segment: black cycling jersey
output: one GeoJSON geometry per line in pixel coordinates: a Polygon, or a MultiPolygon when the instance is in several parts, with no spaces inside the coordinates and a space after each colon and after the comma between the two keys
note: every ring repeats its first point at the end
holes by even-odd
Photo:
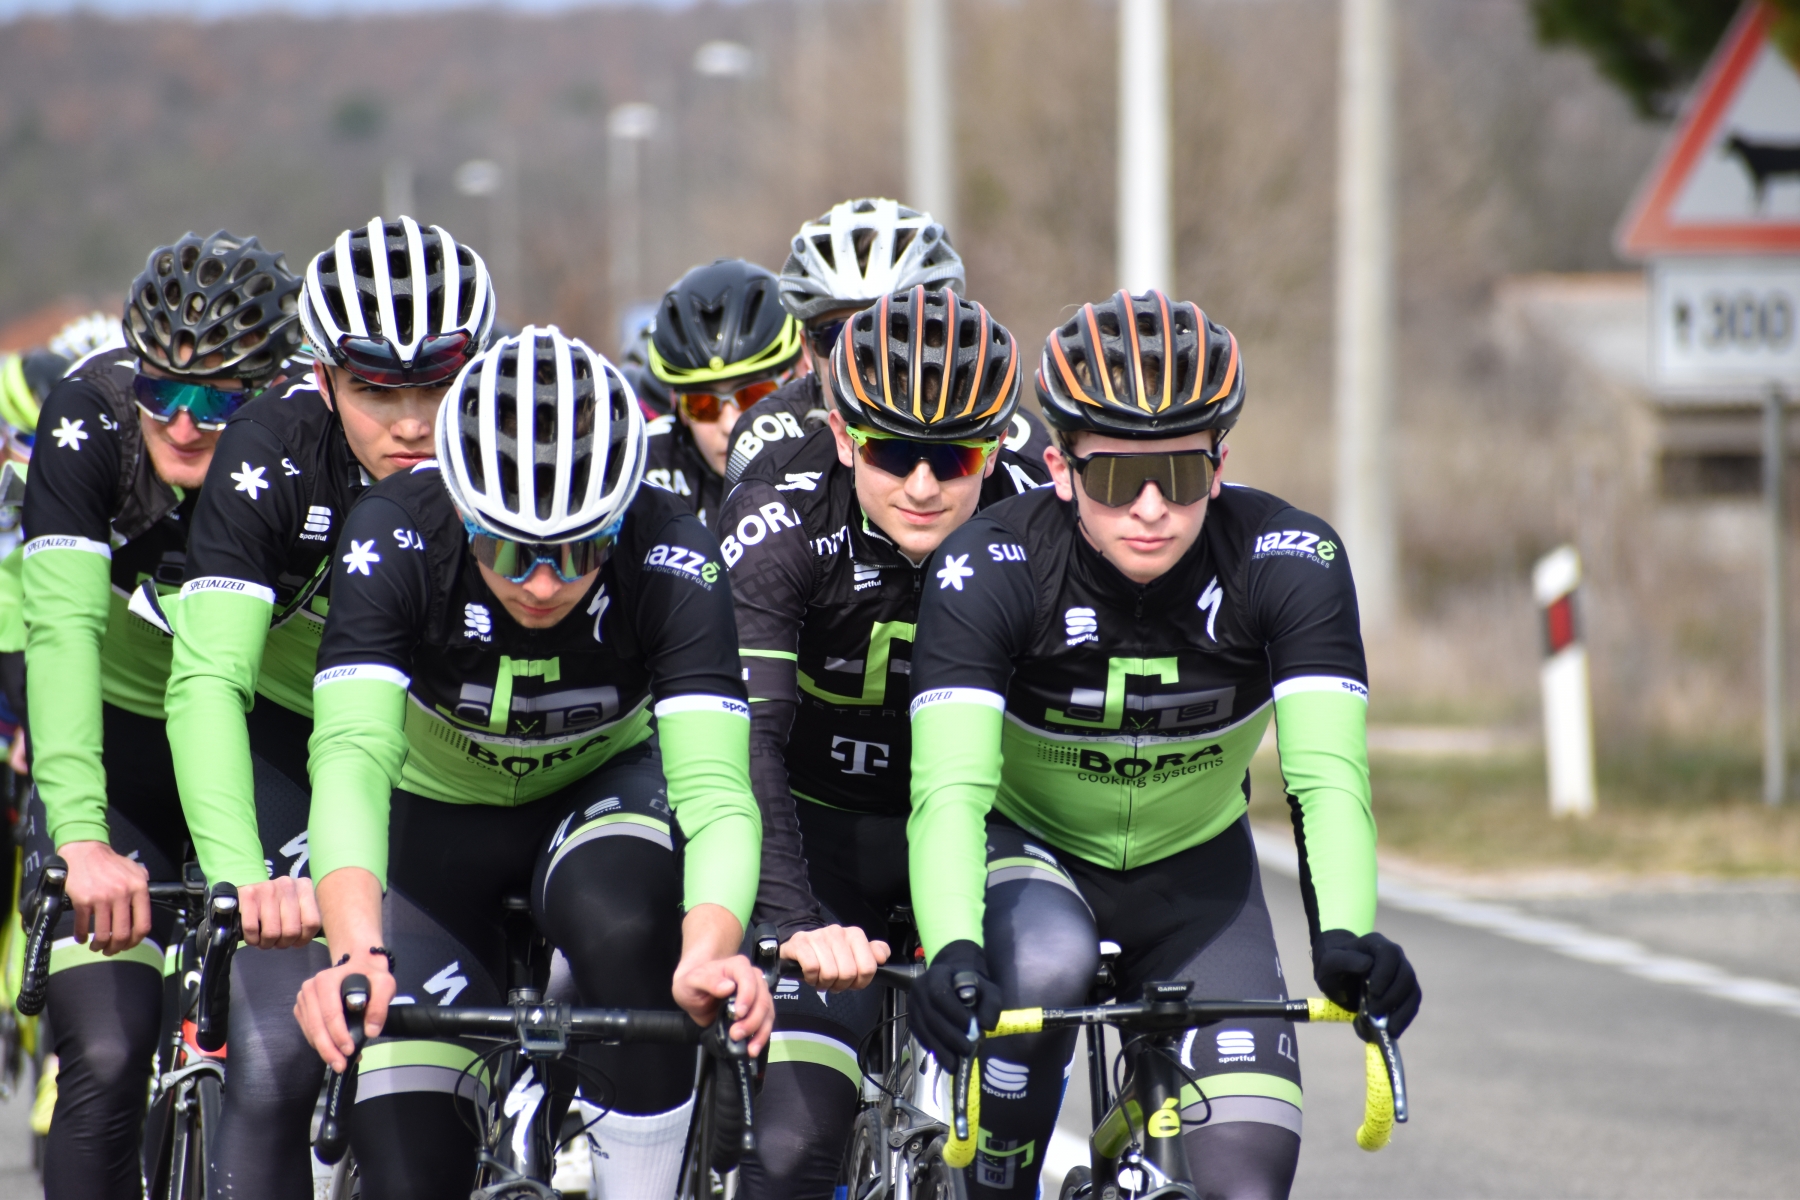
{"type": "Polygon", "coordinates": [[[695,515],[704,526],[712,527],[724,495],[725,481],[711,469],[687,427],[674,414],[654,418],[647,423],[647,465],[645,483],[674,495],[685,509],[695,515]]]}
{"type": "MultiPolygon", "coordinates": [[[[1114,870],[1140,866],[1206,841],[1234,824],[1244,813],[1247,765],[1269,721],[1272,702],[1294,696],[1305,711],[1283,716],[1281,750],[1290,790],[1309,808],[1300,847],[1322,881],[1318,898],[1334,911],[1325,927],[1352,927],[1372,920],[1372,831],[1361,735],[1367,680],[1353,581],[1337,536],[1323,521],[1263,492],[1229,485],[1210,503],[1197,543],[1167,574],[1144,586],[1130,581],[1092,547],[1076,525],[1074,507],[1046,489],[985,511],[949,537],[931,561],[914,660],[914,736],[925,747],[921,724],[940,705],[927,752],[913,764],[913,863],[950,861],[988,804],[1063,851],[1114,870]],[[964,778],[992,736],[1004,747],[997,788],[964,778]],[[999,728],[973,714],[1003,705],[999,728]]],[[[946,868],[958,881],[919,899],[920,929],[930,952],[958,937],[979,938],[979,875],[946,868]]]]}
{"type": "MultiPolygon", "coordinates": [[[[745,411],[734,428],[731,450],[726,466],[725,483],[734,486],[766,448],[799,439],[827,425],[829,406],[819,374],[810,373],[789,382],[745,411]]],[[[1015,413],[1004,447],[1014,455],[1005,461],[1020,467],[1041,470],[1044,449],[1051,443],[1046,429],[1036,416],[1022,410],[1015,413]]],[[[1019,491],[1034,485],[1014,477],[1019,491]]],[[[777,456],[793,453],[792,448],[780,448],[777,456]]]]}
{"type": "MultiPolygon", "coordinates": [[[[311,372],[246,404],[231,420],[217,444],[208,478],[208,501],[196,512],[188,551],[183,593],[206,590],[252,591],[273,604],[275,626],[299,614],[313,596],[328,596],[328,560],[345,516],[372,481],[351,452],[338,419],[318,389],[315,376],[311,372]]],[[[326,605],[314,606],[320,620],[326,605]]]]}
{"type": "MultiPolygon", "coordinates": [[[[908,811],[910,656],[921,586],[929,579],[929,564],[915,567],[862,513],[855,494],[854,472],[840,463],[830,430],[819,430],[784,453],[762,454],[727,499],[721,526],[723,551],[736,594],[739,641],[752,701],[752,784],[764,812],[764,864],[760,906],[785,934],[820,923],[801,859],[793,796],[854,812],[900,815],[908,811]]],[[[1046,482],[1044,467],[1003,449],[997,467],[982,485],[982,506],[1046,482]]]]}

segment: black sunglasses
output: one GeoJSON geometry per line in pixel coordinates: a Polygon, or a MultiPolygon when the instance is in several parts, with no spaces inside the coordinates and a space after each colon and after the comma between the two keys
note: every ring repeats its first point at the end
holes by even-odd
{"type": "Polygon", "coordinates": [[[1147,483],[1155,483],[1166,503],[1183,506],[1196,503],[1209,495],[1221,458],[1217,450],[1198,449],[1181,452],[1139,453],[1098,453],[1083,457],[1068,455],[1068,461],[1082,480],[1083,489],[1090,498],[1107,507],[1125,507],[1134,502],[1147,483]]]}

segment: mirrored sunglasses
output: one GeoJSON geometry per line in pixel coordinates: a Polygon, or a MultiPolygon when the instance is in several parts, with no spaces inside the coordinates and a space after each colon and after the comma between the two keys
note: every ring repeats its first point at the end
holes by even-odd
{"type": "Polygon", "coordinates": [[[900,478],[908,477],[920,461],[925,461],[935,478],[942,482],[982,472],[989,456],[998,449],[998,440],[951,442],[929,442],[877,434],[851,427],[847,431],[858,448],[858,456],[869,466],[900,478]]]}
{"type": "Polygon", "coordinates": [[[1185,506],[1196,503],[1209,494],[1220,459],[1216,450],[1199,449],[1180,452],[1115,454],[1098,453],[1084,457],[1069,455],[1068,460],[1082,479],[1083,489],[1090,498],[1107,507],[1125,507],[1134,502],[1147,484],[1155,483],[1166,503],[1185,506]]]}
{"type": "Polygon", "coordinates": [[[541,563],[548,563],[562,582],[573,582],[602,567],[608,549],[615,539],[615,535],[608,533],[584,540],[568,542],[523,542],[494,537],[474,529],[468,529],[470,549],[476,560],[507,581],[516,584],[524,583],[541,563]]]}
{"type": "Polygon", "coordinates": [[[690,421],[710,425],[722,419],[725,403],[735,403],[741,413],[779,388],[784,379],[779,378],[760,381],[724,394],[709,392],[676,392],[677,402],[690,421]]]}
{"type": "Polygon", "coordinates": [[[426,338],[419,344],[411,362],[403,361],[396,347],[385,339],[361,338],[347,334],[340,338],[337,347],[350,373],[365,382],[381,387],[418,387],[435,385],[450,380],[480,349],[468,332],[458,332],[426,338]]]}
{"type": "Polygon", "coordinates": [[[222,429],[229,418],[253,394],[250,390],[229,391],[185,380],[161,378],[140,374],[133,379],[133,392],[137,403],[146,414],[159,422],[168,423],[181,411],[187,411],[197,427],[208,432],[222,429]]]}

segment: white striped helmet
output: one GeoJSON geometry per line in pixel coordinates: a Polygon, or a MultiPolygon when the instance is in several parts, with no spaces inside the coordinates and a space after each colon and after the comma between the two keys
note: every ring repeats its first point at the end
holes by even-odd
{"type": "Polygon", "coordinates": [[[964,290],[964,267],[944,228],[928,214],[901,205],[891,199],[869,198],[843,201],[818,218],[803,225],[792,241],[790,254],[780,273],[780,294],[785,308],[803,323],[848,308],[862,308],[874,300],[921,285],[932,291],[947,286],[960,293],[964,290]]]}
{"type": "Polygon", "coordinates": [[[366,227],[340,232],[332,248],[316,256],[307,268],[299,314],[309,342],[324,360],[379,386],[427,386],[444,383],[484,348],[497,310],[489,274],[481,258],[438,225],[425,230],[408,216],[391,221],[371,220],[366,227]]]}
{"type": "Polygon", "coordinates": [[[632,390],[620,371],[600,353],[552,326],[527,326],[517,335],[499,341],[462,369],[445,398],[436,421],[436,447],[441,473],[458,512],[471,530],[517,542],[566,542],[587,539],[616,528],[640,487],[647,457],[645,421],[632,390]]]}

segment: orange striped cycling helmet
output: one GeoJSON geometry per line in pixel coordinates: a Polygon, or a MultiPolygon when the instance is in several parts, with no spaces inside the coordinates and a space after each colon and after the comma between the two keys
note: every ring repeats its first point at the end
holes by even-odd
{"type": "Polygon", "coordinates": [[[833,349],[830,362],[830,392],[848,424],[922,441],[975,440],[1003,436],[1016,409],[1019,391],[1019,356],[1016,339],[979,304],[961,298],[947,288],[932,290],[921,285],[882,298],[849,319],[833,349]]]}
{"type": "Polygon", "coordinates": [[[1194,303],[1173,301],[1161,291],[1151,290],[1135,297],[1122,290],[1099,304],[1089,303],[1048,336],[1035,382],[1045,421],[1061,433],[1088,431],[1124,438],[1168,438],[1206,430],[1229,431],[1240,416],[1245,394],[1244,369],[1237,340],[1225,327],[1209,319],[1194,303]]]}

